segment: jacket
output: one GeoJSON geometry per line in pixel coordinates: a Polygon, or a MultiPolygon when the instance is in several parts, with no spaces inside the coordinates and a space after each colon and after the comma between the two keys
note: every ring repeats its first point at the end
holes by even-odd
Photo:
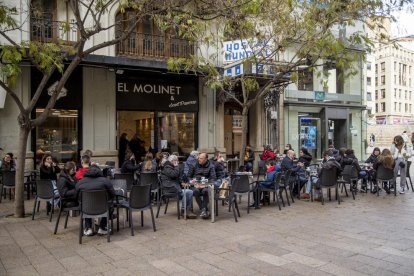
{"type": "Polygon", "coordinates": [[[131,160],[127,160],[122,164],[121,169],[121,173],[133,173],[138,170],[140,169],[141,165],[139,164],[135,165],[135,163],[131,160]]]}
{"type": "MultiPolygon", "coordinates": [[[[252,151],[250,151],[249,154],[247,161],[246,159],[245,162],[249,162],[253,163],[255,158],[254,156],[254,152],[252,151]]],[[[245,154],[246,156],[246,151],[245,154]]]]}
{"type": "Polygon", "coordinates": [[[13,159],[9,161],[11,162],[5,162],[4,160],[0,160],[1,166],[1,171],[14,171],[16,169],[16,165],[14,160],[13,159]]]}
{"type": "Polygon", "coordinates": [[[180,176],[179,166],[174,166],[171,162],[167,161],[166,161],[162,170],[161,173],[160,177],[163,190],[164,189],[170,189],[175,190],[181,193],[180,176]]]}
{"type": "Polygon", "coordinates": [[[190,168],[195,166],[198,162],[196,158],[194,156],[190,155],[187,159],[185,163],[184,164],[184,173],[187,177],[188,175],[188,174],[190,170],[190,168]]]}
{"type": "Polygon", "coordinates": [[[79,200],[80,192],[84,191],[101,190],[107,190],[108,194],[110,200],[114,198],[115,194],[114,188],[112,184],[108,179],[103,176],[103,172],[99,167],[95,166],[91,166],[88,171],[85,171],[84,178],[77,183],[75,187],[76,193],[76,198],[78,198],[79,200]]]}
{"type": "Polygon", "coordinates": [[[203,177],[207,178],[210,182],[216,181],[217,179],[214,166],[208,159],[204,165],[200,165],[198,162],[194,165],[196,166],[191,167],[187,176],[190,178],[199,177],[203,177]]]}
{"type": "Polygon", "coordinates": [[[284,172],[291,170],[292,172],[296,172],[300,170],[300,168],[299,166],[295,166],[293,160],[287,156],[282,160],[281,165],[281,170],[284,172]]]}
{"type": "Polygon", "coordinates": [[[60,168],[57,166],[55,166],[47,167],[43,165],[41,166],[40,167],[40,179],[44,179],[55,180],[56,182],[57,178],[57,173],[61,172],[60,171],[60,168]]]}
{"type": "Polygon", "coordinates": [[[214,160],[210,161],[214,164],[215,171],[217,179],[222,179],[226,177],[226,173],[224,164],[223,162],[219,162],[214,160]]]}
{"type": "Polygon", "coordinates": [[[400,152],[395,145],[396,144],[392,144],[390,148],[391,154],[392,154],[394,159],[401,158],[405,160],[407,160],[410,156],[411,158],[411,150],[408,150],[404,147],[403,146],[400,152]]]}
{"type": "Polygon", "coordinates": [[[260,185],[265,186],[269,186],[273,185],[274,181],[275,178],[278,173],[276,166],[271,166],[266,172],[266,177],[264,181],[260,181],[260,185]]]}
{"type": "Polygon", "coordinates": [[[340,164],[336,161],[334,157],[331,157],[325,162],[320,166],[322,167],[318,169],[318,180],[316,184],[316,187],[320,187],[320,181],[322,174],[323,171],[325,170],[329,170],[335,168],[336,168],[336,173],[338,178],[341,175],[342,169],[340,164]]]}
{"type": "Polygon", "coordinates": [[[305,167],[308,167],[310,164],[312,160],[312,156],[308,154],[304,154],[303,156],[300,156],[298,161],[304,163],[305,167]]]}
{"type": "Polygon", "coordinates": [[[79,168],[75,175],[75,177],[78,181],[84,178],[84,176],[85,172],[89,170],[91,168],[87,167],[82,167],[80,168],[79,168]]]}
{"type": "Polygon", "coordinates": [[[373,154],[371,154],[367,160],[366,159],[365,163],[369,163],[373,164],[377,162],[378,158],[379,157],[373,154]]]}
{"type": "Polygon", "coordinates": [[[361,168],[360,168],[358,159],[352,154],[345,156],[342,161],[341,167],[342,169],[346,166],[344,165],[350,165],[354,166],[357,170],[359,173],[361,170],[361,168]]]}
{"type": "Polygon", "coordinates": [[[60,196],[67,199],[70,198],[76,198],[76,189],[75,191],[76,184],[75,180],[71,177],[67,175],[63,170],[60,174],[57,184],[57,186],[60,196]]]}
{"type": "Polygon", "coordinates": [[[262,154],[261,156],[261,160],[265,161],[266,160],[273,160],[277,157],[276,156],[273,152],[269,150],[265,150],[262,154]]]}

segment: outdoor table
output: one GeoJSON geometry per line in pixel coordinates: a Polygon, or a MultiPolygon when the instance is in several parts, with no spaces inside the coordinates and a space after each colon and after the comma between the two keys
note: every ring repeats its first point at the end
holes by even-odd
{"type": "MultiPolygon", "coordinates": [[[[206,182],[196,181],[199,184],[205,185],[205,186],[208,190],[209,198],[210,210],[211,218],[211,222],[214,223],[215,221],[215,210],[214,197],[215,187],[214,183],[210,182],[206,182]]],[[[184,204],[184,219],[187,220],[186,196],[184,192],[183,198],[184,204]]],[[[194,183],[184,183],[182,184],[184,189],[189,189],[190,187],[194,187],[194,183]]]]}
{"type": "Polygon", "coordinates": [[[237,171],[240,163],[240,159],[236,158],[232,159],[228,159],[226,162],[227,166],[227,170],[230,174],[237,171]]]}

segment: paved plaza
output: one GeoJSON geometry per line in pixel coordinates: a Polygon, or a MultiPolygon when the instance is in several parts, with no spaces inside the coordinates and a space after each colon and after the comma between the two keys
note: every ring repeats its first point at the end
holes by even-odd
{"type": "MultiPolygon", "coordinates": [[[[414,195],[411,191],[404,195],[386,195],[358,194],[357,199],[347,198],[339,205],[334,200],[325,204],[297,201],[292,206],[277,210],[274,205],[262,207],[247,214],[246,199],[241,203],[241,217],[238,224],[221,204],[216,223],[200,219],[194,220],[177,220],[175,213],[175,204],[170,204],[167,215],[161,214],[156,221],[157,231],[153,233],[149,213],[145,218],[145,225],[141,229],[139,216],[135,213],[135,237],[130,236],[130,228],[122,228],[111,237],[111,242],[107,244],[105,236],[84,237],[82,246],[78,244],[79,217],[70,218],[67,230],[60,228],[57,235],[53,235],[54,221],[50,223],[46,217],[45,206],[41,206],[41,212],[33,222],[30,218],[16,219],[5,216],[12,211],[12,205],[7,198],[0,205],[0,275],[206,275],[414,275],[414,195]]],[[[30,213],[33,200],[25,205],[30,213]]]]}

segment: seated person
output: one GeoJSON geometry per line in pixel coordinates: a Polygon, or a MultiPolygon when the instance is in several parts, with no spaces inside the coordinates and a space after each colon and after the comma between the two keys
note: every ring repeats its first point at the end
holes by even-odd
{"type": "Polygon", "coordinates": [[[85,172],[87,172],[89,170],[91,161],[90,158],[90,156],[85,154],[81,158],[81,166],[76,173],[75,177],[77,181],[83,179],[85,172]]]}
{"type": "Polygon", "coordinates": [[[328,150],[324,152],[324,157],[320,168],[318,168],[318,176],[310,176],[309,180],[308,180],[306,188],[306,192],[301,196],[301,199],[308,199],[310,198],[310,194],[312,190],[312,188],[314,185],[316,189],[315,192],[315,201],[320,201],[320,193],[319,195],[320,189],[319,180],[321,176],[323,170],[327,170],[331,169],[335,167],[337,170],[337,177],[339,177],[341,173],[342,169],[340,165],[335,159],[331,150],[328,150]]]}
{"type": "MultiPolygon", "coordinates": [[[[79,201],[80,199],[80,194],[82,191],[101,190],[107,190],[109,200],[112,200],[115,196],[115,192],[114,188],[112,184],[108,179],[104,177],[101,169],[97,165],[92,165],[87,171],[85,171],[84,176],[76,185],[75,190],[76,188],[76,196],[79,201]]],[[[84,235],[89,236],[93,235],[92,222],[92,218],[85,218],[85,224],[84,235]]],[[[97,234],[103,235],[107,234],[108,229],[107,228],[107,218],[103,217],[100,222],[100,226],[97,234]]]]}
{"type": "MultiPolygon", "coordinates": [[[[365,162],[365,163],[374,165],[377,162],[378,158],[381,153],[380,149],[377,147],[375,147],[372,153],[369,157],[365,162]]],[[[376,171],[371,168],[368,168],[367,170],[368,176],[368,180],[369,180],[375,185],[376,185],[375,172],[376,171]]]]}
{"type": "MultiPolygon", "coordinates": [[[[368,174],[366,170],[362,170],[359,164],[359,160],[355,157],[353,149],[347,149],[345,152],[345,157],[343,158],[341,166],[342,168],[346,165],[352,165],[358,172],[358,178],[363,180],[362,181],[361,189],[362,193],[367,191],[367,186],[368,174]]],[[[357,189],[357,183],[355,183],[352,188],[353,188],[355,192],[357,189]]]]}
{"type": "Polygon", "coordinates": [[[60,196],[67,201],[77,202],[76,199],[76,193],[75,189],[76,183],[75,175],[76,171],[76,167],[74,162],[67,162],[64,168],[61,172],[57,183],[57,187],[59,191],[60,196]]]}
{"type": "Polygon", "coordinates": [[[299,154],[299,162],[303,163],[305,167],[309,167],[312,161],[312,157],[306,148],[302,147],[299,154]]]}
{"type": "Polygon", "coordinates": [[[261,156],[261,160],[265,161],[268,160],[275,160],[276,158],[276,156],[272,150],[271,151],[271,147],[272,146],[269,145],[265,146],[264,150],[261,156]]]}
{"type": "MultiPolygon", "coordinates": [[[[376,184],[376,172],[381,165],[386,169],[388,169],[394,171],[395,165],[395,161],[389,149],[384,149],[380,155],[378,156],[377,160],[378,161],[373,164],[373,168],[374,172],[373,177],[375,181],[374,183],[376,184]]],[[[390,191],[390,186],[389,188],[386,184],[384,187],[385,190],[389,195],[390,191]]],[[[377,189],[381,189],[376,185],[374,189],[373,188],[372,193],[376,193],[377,189]]]]}
{"type": "Polygon", "coordinates": [[[214,164],[216,176],[218,180],[222,180],[226,178],[227,177],[224,162],[225,162],[223,157],[220,152],[221,151],[217,151],[213,159],[212,160],[213,164],[214,164]]]}
{"type": "Polygon", "coordinates": [[[141,168],[141,166],[140,164],[136,164],[135,156],[132,152],[128,152],[126,156],[126,159],[124,163],[122,164],[121,169],[121,173],[134,173],[141,168]]]}
{"type": "Polygon", "coordinates": [[[7,153],[4,157],[1,163],[1,171],[15,171],[16,167],[16,164],[13,158],[13,153],[7,153]]]}
{"type": "Polygon", "coordinates": [[[304,176],[303,171],[304,164],[302,162],[298,162],[295,166],[293,161],[295,154],[293,150],[289,150],[286,155],[281,164],[281,171],[285,173],[289,170],[293,172],[292,173],[289,180],[289,184],[295,183],[297,179],[298,180],[299,188],[297,184],[293,189],[293,194],[298,194],[299,191],[307,181],[307,178],[304,176]]]}
{"type": "Polygon", "coordinates": [[[45,154],[42,161],[40,168],[40,179],[47,179],[56,181],[57,179],[57,174],[60,173],[60,169],[54,161],[53,163],[53,159],[51,155],[49,154],[45,154]]]}
{"type": "Polygon", "coordinates": [[[187,218],[191,219],[195,219],[196,217],[192,210],[192,203],[193,191],[189,189],[182,189],[180,182],[181,177],[178,165],[178,157],[175,155],[170,155],[165,163],[160,176],[163,191],[172,192],[178,192],[182,199],[181,210],[181,214],[185,213],[184,212],[184,195],[186,198],[186,204],[185,208],[187,209],[187,218]]]}
{"type": "Polygon", "coordinates": [[[157,165],[154,161],[153,163],[153,154],[150,152],[149,151],[146,155],[144,160],[141,165],[141,172],[157,172],[157,165]]]}
{"type": "Polygon", "coordinates": [[[283,152],[284,155],[287,155],[287,152],[290,150],[294,151],[293,150],[291,144],[286,144],[285,148],[283,152]]]}
{"type": "MultiPolygon", "coordinates": [[[[200,178],[204,177],[206,179],[210,182],[214,182],[217,180],[214,166],[208,159],[207,153],[203,152],[198,155],[198,161],[192,168],[191,166],[187,176],[189,178],[200,178]]],[[[199,207],[201,211],[201,217],[205,219],[209,217],[208,206],[209,200],[208,189],[203,185],[195,184],[195,189],[193,190],[193,194],[199,207]]]]}
{"type": "Polygon", "coordinates": [[[254,153],[250,146],[246,146],[244,157],[245,171],[249,172],[252,171],[253,167],[253,163],[255,158],[254,157],[254,153]]]}
{"type": "MultiPolygon", "coordinates": [[[[259,187],[264,188],[270,188],[274,187],[274,182],[276,175],[280,172],[281,168],[280,165],[275,165],[274,161],[270,160],[267,160],[265,164],[266,170],[266,175],[264,180],[258,182],[259,187]]],[[[254,202],[249,206],[252,207],[257,207],[256,202],[254,202]]],[[[269,197],[267,193],[267,198],[265,194],[263,201],[264,201],[269,198],[269,197]]],[[[256,199],[256,192],[254,192],[254,199],[256,199]]],[[[260,199],[261,195],[259,195],[260,199]]]]}
{"type": "Polygon", "coordinates": [[[197,162],[199,154],[199,152],[197,151],[191,151],[191,152],[187,159],[184,163],[184,173],[187,177],[190,169],[190,168],[195,166],[197,162]]]}

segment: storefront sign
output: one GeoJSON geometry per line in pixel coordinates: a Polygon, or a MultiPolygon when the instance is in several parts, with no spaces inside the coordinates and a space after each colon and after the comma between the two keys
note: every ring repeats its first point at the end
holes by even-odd
{"type": "Polygon", "coordinates": [[[139,78],[119,76],[116,82],[116,91],[117,109],[133,110],[164,111],[197,112],[198,110],[198,85],[196,79],[192,79],[189,81],[181,80],[179,76],[175,76],[175,80],[165,78],[161,80],[158,78],[139,78]]]}
{"type": "Polygon", "coordinates": [[[323,91],[314,91],[314,99],[317,101],[324,101],[325,99],[325,92],[323,91]]]}
{"type": "Polygon", "coordinates": [[[242,133],[242,124],[243,116],[241,115],[233,115],[232,118],[232,132],[235,133],[242,133]]]}

